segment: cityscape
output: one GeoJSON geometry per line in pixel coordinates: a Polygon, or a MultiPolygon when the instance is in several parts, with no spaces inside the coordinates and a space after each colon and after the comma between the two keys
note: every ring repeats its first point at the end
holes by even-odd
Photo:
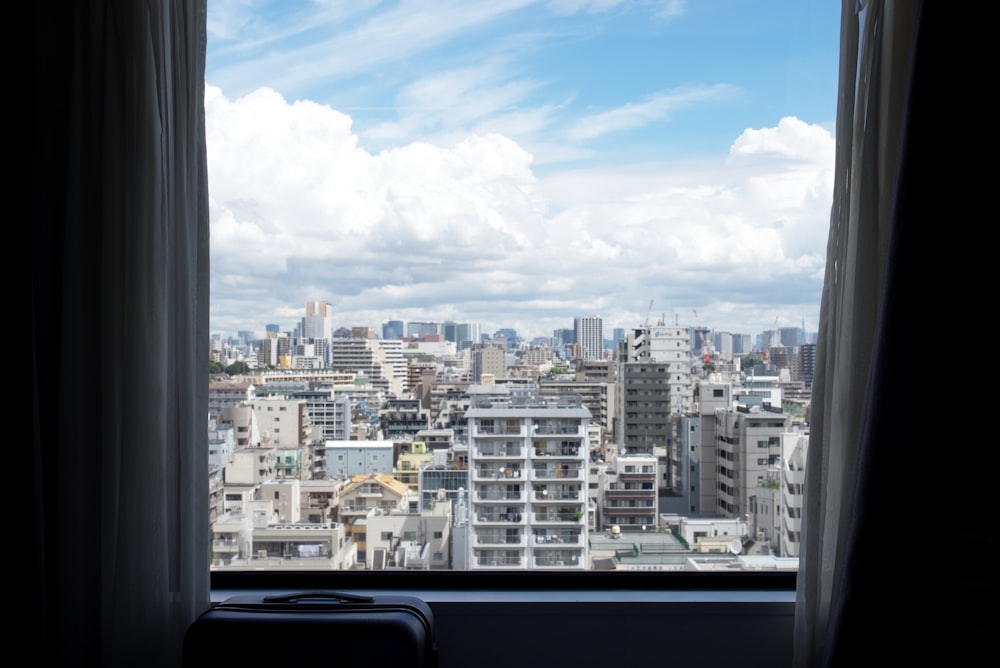
{"type": "Polygon", "coordinates": [[[388,320],[376,326],[339,326],[330,301],[307,301],[295,326],[212,336],[209,387],[209,480],[213,570],[470,570],[637,571],[797,570],[803,480],[808,442],[810,391],[815,360],[815,336],[801,327],[778,327],[754,334],[714,331],[693,315],[690,324],[653,317],[651,301],[644,322],[608,330],[601,315],[581,315],[546,337],[523,338],[512,327],[486,332],[473,322],[388,320]]]}

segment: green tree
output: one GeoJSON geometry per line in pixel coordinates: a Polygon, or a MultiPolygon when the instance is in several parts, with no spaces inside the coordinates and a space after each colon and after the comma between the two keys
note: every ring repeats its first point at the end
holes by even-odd
{"type": "Polygon", "coordinates": [[[231,375],[238,375],[245,374],[249,369],[248,365],[244,362],[238,361],[231,364],[225,368],[225,372],[231,375]]]}

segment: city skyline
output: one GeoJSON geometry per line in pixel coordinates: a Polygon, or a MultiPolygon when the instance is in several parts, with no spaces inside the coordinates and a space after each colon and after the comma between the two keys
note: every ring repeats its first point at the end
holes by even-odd
{"type": "Polygon", "coordinates": [[[336,323],[377,326],[391,319],[478,322],[486,333],[503,327],[548,334],[584,314],[599,312],[614,327],[639,326],[649,319],[695,325],[693,311],[722,331],[766,331],[778,320],[816,329],[832,192],[838,37],[837,6],[781,8],[745,2],[510,2],[387,2],[355,7],[302,3],[214,3],[210,6],[206,102],[212,246],[211,331],[225,334],[299,320],[304,299],[330,300],[336,323]]]}
{"type": "MultiPolygon", "coordinates": [[[[448,342],[452,340],[444,330],[448,326],[471,328],[480,332],[480,340],[493,338],[494,334],[508,328],[499,327],[484,331],[477,323],[465,321],[437,320],[422,318],[418,321],[390,320],[380,323],[353,323],[333,324],[332,330],[335,335],[338,330],[350,330],[360,328],[369,328],[376,333],[376,338],[389,339],[419,339],[423,337],[407,331],[398,336],[386,336],[384,329],[387,325],[398,323],[409,329],[409,324],[428,325],[436,325],[438,330],[435,334],[441,334],[448,342]]],[[[679,326],[692,330],[701,330],[716,334],[729,334],[735,336],[759,337],[769,334],[777,337],[783,334],[783,330],[798,330],[809,344],[817,333],[803,327],[802,323],[796,324],[781,323],[777,326],[758,331],[750,331],[746,329],[723,330],[704,323],[698,324],[680,322],[676,325],[672,321],[663,323],[664,326],[679,326]]],[[[269,333],[280,333],[292,335],[304,325],[302,317],[295,324],[285,327],[278,323],[267,323],[263,329],[244,328],[231,332],[213,332],[211,337],[223,339],[240,339],[250,335],[256,340],[261,340],[269,333]]],[[[571,322],[569,327],[557,328],[550,332],[523,331],[515,330],[519,338],[525,343],[529,344],[538,339],[549,339],[558,338],[558,334],[564,331],[572,332],[575,324],[571,322]]],[[[622,335],[632,329],[658,325],[660,318],[650,318],[649,323],[640,323],[626,327],[610,326],[606,321],[602,323],[602,330],[612,335],[602,337],[605,343],[619,340],[615,330],[622,330],[622,335]]],[[[589,319],[596,316],[575,317],[574,320],[589,319]]],[[[305,334],[304,339],[313,338],[305,334]]]]}

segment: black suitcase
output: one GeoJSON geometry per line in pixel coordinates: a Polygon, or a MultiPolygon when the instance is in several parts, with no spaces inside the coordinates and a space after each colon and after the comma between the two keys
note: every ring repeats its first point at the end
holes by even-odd
{"type": "Polygon", "coordinates": [[[201,614],[187,630],[184,638],[183,661],[185,667],[214,665],[295,666],[313,667],[355,665],[370,668],[436,668],[437,648],[434,640],[433,615],[426,602],[416,597],[383,595],[363,596],[341,592],[317,591],[283,595],[243,595],[230,597],[201,614]]]}

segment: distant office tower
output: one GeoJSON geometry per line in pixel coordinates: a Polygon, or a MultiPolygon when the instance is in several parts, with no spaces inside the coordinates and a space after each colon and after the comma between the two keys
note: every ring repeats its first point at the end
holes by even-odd
{"type": "Polygon", "coordinates": [[[657,325],[631,329],[619,347],[619,358],[625,365],[641,362],[649,365],[650,372],[639,372],[640,376],[632,376],[633,382],[646,383],[641,374],[646,373],[655,374],[658,380],[650,390],[660,397],[672,417],[688,413],[691,409],[692,393],[690,356],[691,351],[688,327],[657,325]]]}
{"type": "Polygon", "coordinates": [[[604,354],[603,323],[602,318],[595,316],[590,317],[578,317],[574,319],[575,342],[580,346],[579,355],[580,359],[602,359],[604,354]]]}
{"type": "Polygon", "coordinates": [[[811,387],[813,380],[815,371],[816,351],[816,343],[808,343],[802,345],[799,349],[801,376],[801,380],[805,383],[806,387],[811,387]]]}
{"type": "Polygon", "coordinates": [[[778,330],[779,334],[780,345],[791,348],[801,344],[804,340],[804,331],[798,327],[783,327],[778,330]]]}
{"type": "Polygon", "coordinates": [[[480,382],[484,374],[489,374],[496,378],[503,378],[506,372],[505,357],[505,353],[502,348],[490,345],[479,344],[483,347],[476,348],[472,350],[472,378],[474,382],[480,382]]]}
{"type": "Polygon", "coordinates": [[[441,324],[441,333],[443,336],[445,341],[448,341],[457,343],[458,341],[457,337],[459,325],[452,321],[446,321],[441,324]]]}
{"type": "Polygon", "coordinates": [[[731,333],[725,332],[715,332],[713,346],[720,359],[727,360],[731,360],[733,356],[734,337],[731,333]]]}
{"type": "Polygon", "coordinates": [[[472,347],[475,344],[480,342],[481,336],[480,332],[482,327],[478,324],[466,323],[459,323],[456,328],[456,340],[457,348],[460,350],[472,347]]]}
{"type": "Polygon", "coordinates": [[[391,320],[383,324],[382,329],[382,339],[402,339],[404,335],[404,325],[403,321],[397,320],[391,320]]]}
{"type": "Polygon", "coordinates": [[[494,334],[494,340],[498,342],[502,341],[506,349],[510,349],[518,347],[522,340],[514,329],[510,328],[500,328],[494,334]]]}
{"type": "Polygon", "coordinates": [[[359,326],[355,326],[351,328],[351,338],[357,338],[372,339],[376,338],[375,330],[373,327],[359,326]]]}
{"type": "Polygon", "coordinates": [[[553,334],[554,346],[570,345],[576,342],[574,329],[569,328],[561,328],[553,330],[553,334]]]}
{"type": "Polygon", "coordinates": [[[275,334],[280,332],[280,326],[277,324],[268,324],[264,326],[267,333],[275,333],[275,334]]]}
{"type": "Polygon", "coordinates": [[[613,342],[615,346],[625,338],[626,334],[625,328],[617,327],[613,329],[613,342]]]}
{"type": "Polygon", "coordinates": [[[471,405],[465,415],[469,422],[470,516],[470,536],[467,550],[469,570],[505,570],[541,569],[582,570],[588,569],[587,434],[590,414],[577,395],[544,398],[533,395],[471,393],[471,405]]]}
{"type": "Polygon", "coordinates": [[[420,338],[430,334],[435,334],[439,333],[438,328],[438,323],[432,322],[409,322],[407,325],[407,338],[420,338]]]}
{"type": "Polygon", "coordinates": [[[732,334],[733,346],[733,353],[742,355],[749,354],[753,348],[750,334],[732,334]]]}
{"type": "Polygon", "coordinates": [[[332,305],[327,302],[307,301],[305,305],[305,315],[301,322],[299,338],[303,340],[331,339],[333,327],[332,313],[332,305]]]}

